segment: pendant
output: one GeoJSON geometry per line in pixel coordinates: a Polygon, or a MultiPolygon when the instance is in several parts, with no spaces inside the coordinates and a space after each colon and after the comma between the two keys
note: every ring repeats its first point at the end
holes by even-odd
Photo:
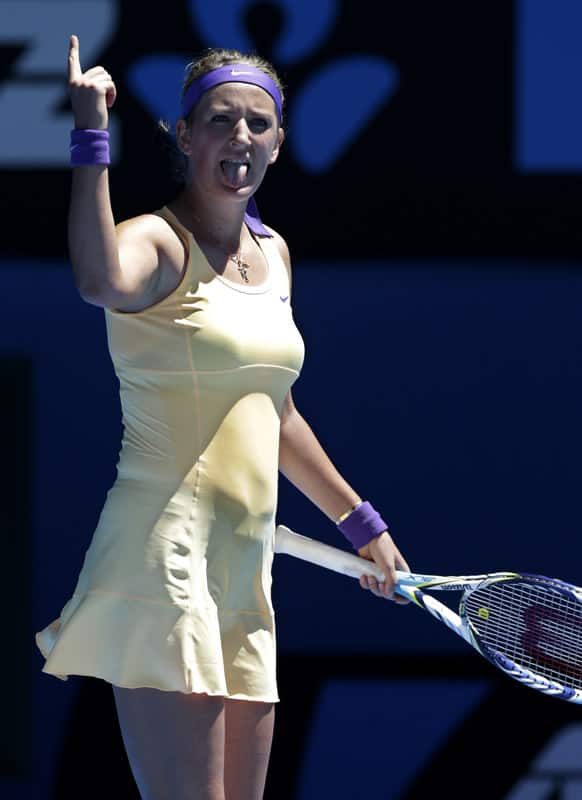
{"type": "Polygon", "coordinates": [[[244,282],[247,283],[249,282],[248,273],[249,265],[244,262],[241,257],[237,254],[238,255],[231,256],[231,260],[235,263],[240,274],[244,282]]]}

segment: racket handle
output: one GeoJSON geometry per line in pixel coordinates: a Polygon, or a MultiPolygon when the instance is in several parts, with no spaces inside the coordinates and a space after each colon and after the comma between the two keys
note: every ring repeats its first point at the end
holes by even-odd
{"type": "Polygon", "coordinates": [[[287,554],[334,571],[355,578],[372,575],[380,582],[384,581],[385,577],[380,567],[373,562],[350,553],[298,534],[283,525],[278,525],[275,534],[275,552],[287,554]]]}

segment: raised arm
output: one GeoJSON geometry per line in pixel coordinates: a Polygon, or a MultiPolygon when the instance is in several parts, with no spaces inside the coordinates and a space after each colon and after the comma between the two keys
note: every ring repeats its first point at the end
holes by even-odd
{"type": "MultiPolygon", "coordinates": [[[[168,235],[164,222],[149,215],[126,221],[116,229],[110,199],[107,164],[93,164],[73,167],[73,172],[68,225],[69,249],[76,286],[83,299],[96,305],[131,310],[146,306],[155,296],[160,274],[160,263],[168,235]]],[[[68,63],[69,86],[76,130],[107,131],[110,110],[116,100],[116,87],[110,74],[100,65],[82,72],[80,61],[78,37],[73,35],[70,40],[68,63]]]]}

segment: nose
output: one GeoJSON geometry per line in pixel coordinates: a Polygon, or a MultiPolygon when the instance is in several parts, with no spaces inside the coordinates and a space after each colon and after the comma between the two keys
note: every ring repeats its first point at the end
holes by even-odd
{"type": "Polygon", "coordinates": [[[246,121],[244,118],[240,118],[233,127],[232,136],[232,144],[248,145],[250,141],[250,131],[246,121]]]}

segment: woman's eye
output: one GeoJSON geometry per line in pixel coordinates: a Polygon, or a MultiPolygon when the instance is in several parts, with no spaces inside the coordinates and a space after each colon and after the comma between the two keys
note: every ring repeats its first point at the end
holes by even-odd
{"type": "Polygon", "coordinates": [[[214,122],[228,122],[228,118],[226,115],[222,114],[217,114],[213,115],[212,120],[214,122]]]}
{"type": "Polygon", "coordinates": [[[255,118],[250,121],[250,126],[252,130],[259,131],[264,131],[268,127],[266,119],[261,118],[255,118]]]}

